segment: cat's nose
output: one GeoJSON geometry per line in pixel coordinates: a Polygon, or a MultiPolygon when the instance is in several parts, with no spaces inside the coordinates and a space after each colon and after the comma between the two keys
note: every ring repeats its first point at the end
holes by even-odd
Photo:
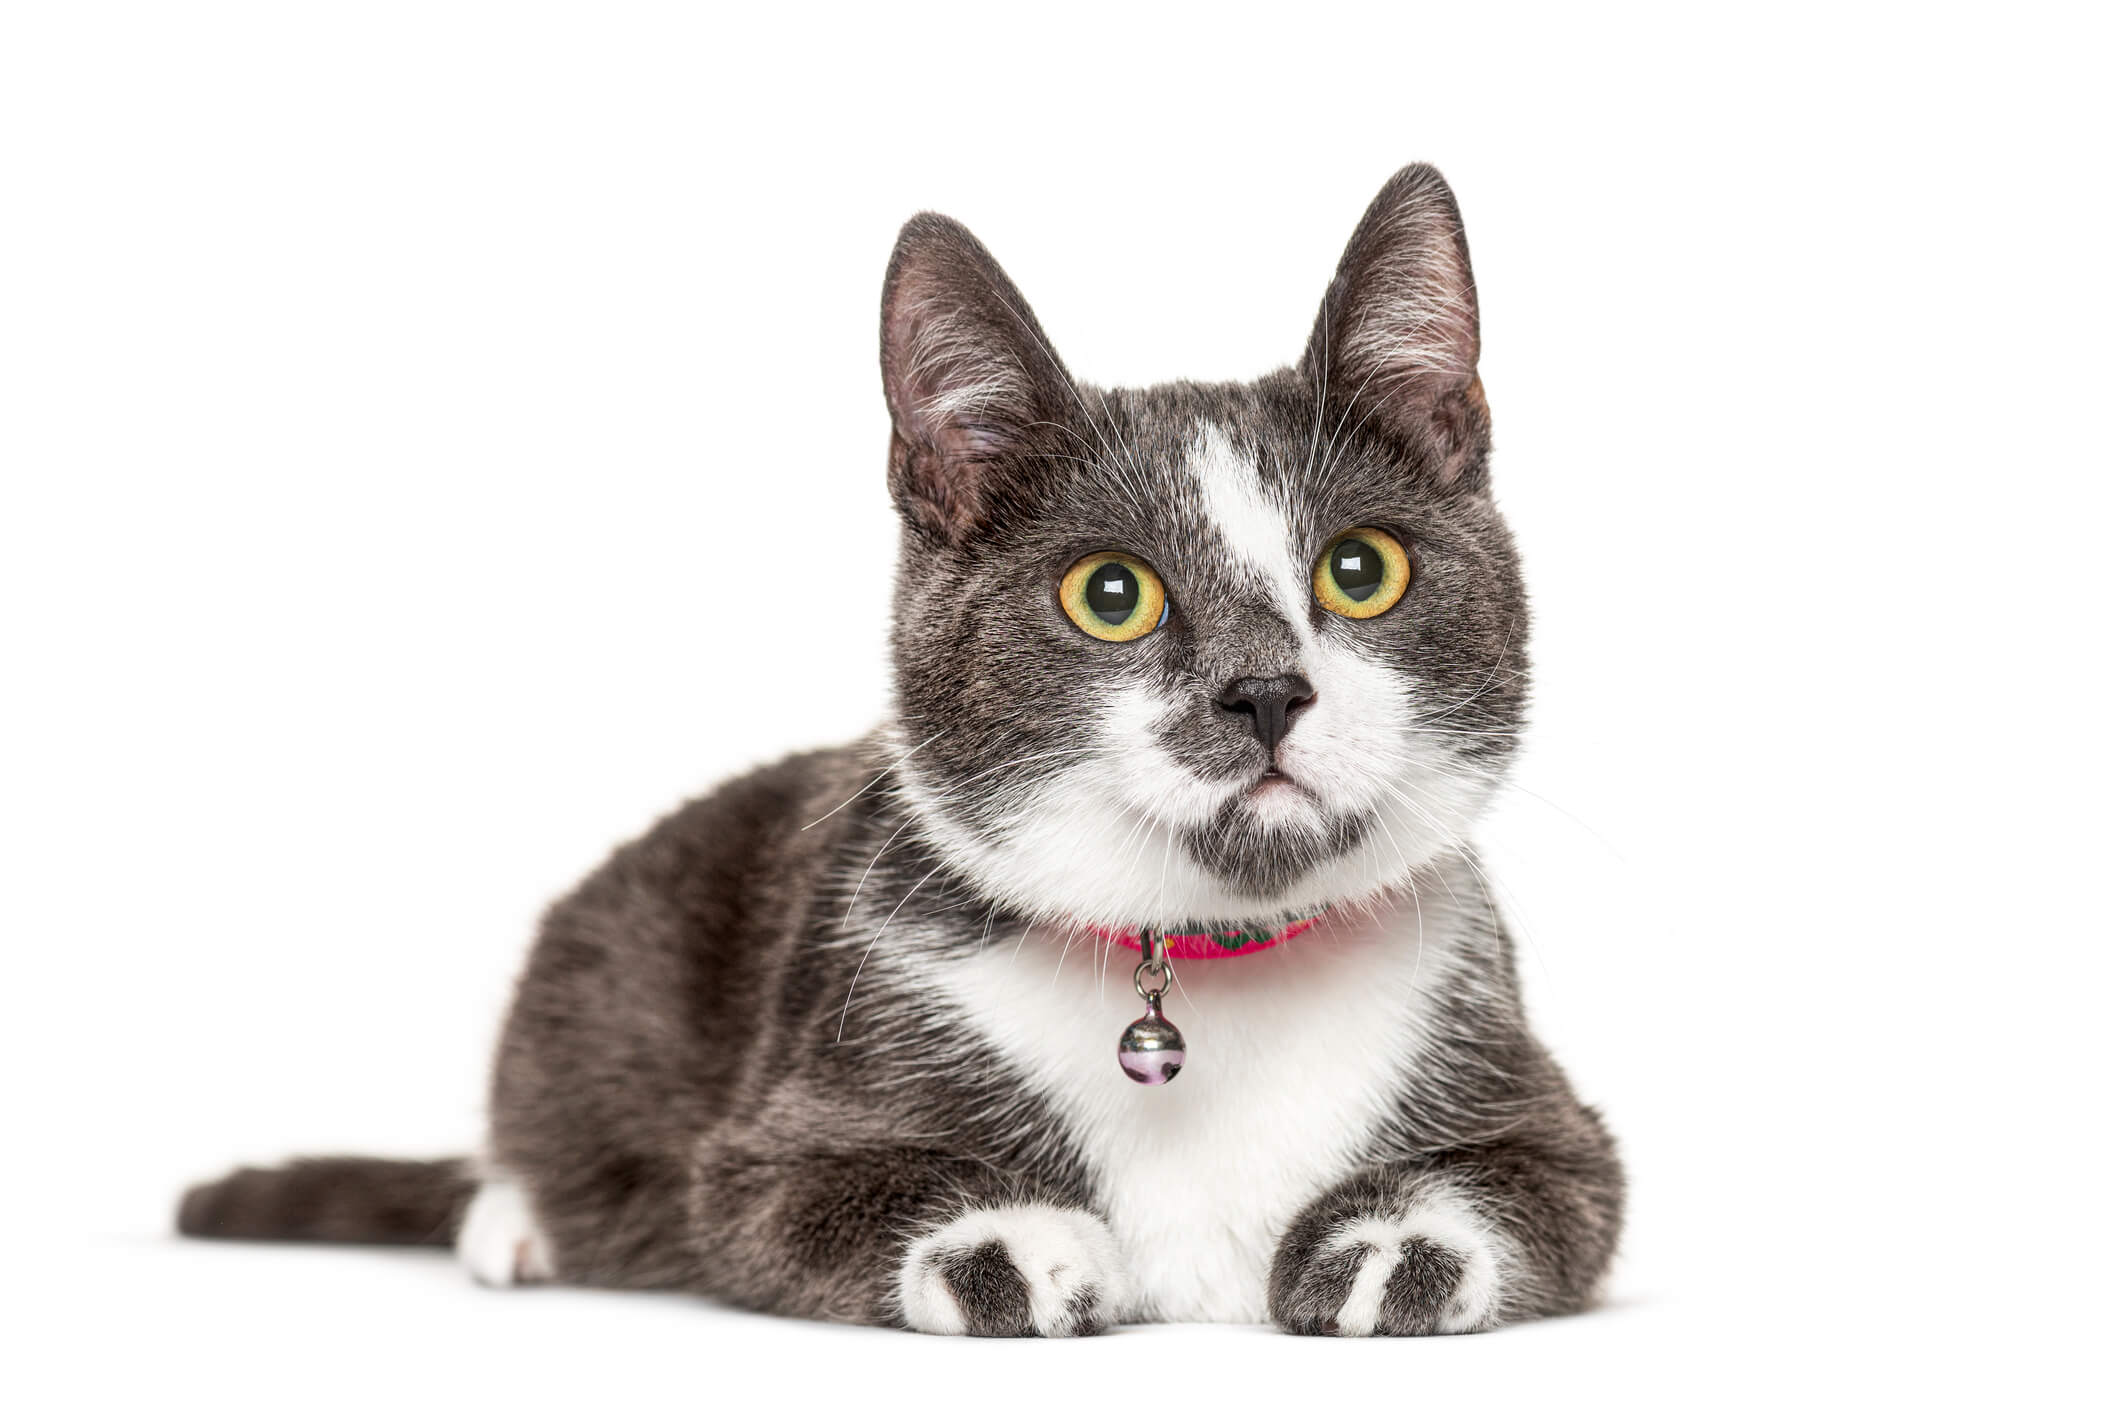
{"type": "Polygon", "coordinates": [[[1271,753],[1288,733],[1294,717],[1312,702],[1315,693],[1310,683],[1300,674],[1288,674],[1267,678],[1242,678],[1229,682],[1220,692],[1216,702],[1221,708],[1248,719],[1253,733],[1271,753]]]}

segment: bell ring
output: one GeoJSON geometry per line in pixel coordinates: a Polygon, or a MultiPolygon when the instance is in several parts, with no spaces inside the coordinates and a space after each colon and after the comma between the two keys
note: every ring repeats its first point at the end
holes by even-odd
{"type": "Polygon", "coordinates": [[[1161,1085],[1171,1081],[1185,1064],[1185,1042],[1179,1029],[1163,1017],[1160,1008],[1161,997],[1172,981],[1172,968],[1165,958],[1163,936],[1149,935],[1147,953],[1134,974],[1135,987],[1146,1003],[1145,1015],[1127,1025],[1118,1043],[1118,1063],[1128,1078],[1143,1085],[1161,1085]],[[1156,977],[1157,985],[1145,985],[1147,975],[1156,977]]]}

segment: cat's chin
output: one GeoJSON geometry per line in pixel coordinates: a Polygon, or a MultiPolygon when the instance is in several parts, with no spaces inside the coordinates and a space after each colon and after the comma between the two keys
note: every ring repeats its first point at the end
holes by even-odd
{"type": "Polygon", "coordinates": [[[1363,841],[1369,828],[1364,818],[1329,816],[1310,792],[1289,779],[1265,779],[1229,798],[1209,822],[1184,831],[1181,844],[1189,856],[1235,894],[1264,903],[1289,900],[1315,871],[1352,853],[1363,841]]]}
{"type": "Polygon", "coordinates": [[[1188,801],[1141,801],[1135,785],[1056,775],[1010,801],[953,797],[928,787],[912,765],[897,771],[921,837],[948,868],[994,904],[1025,917],[1090,923],[1111,928],[1199,923],[1228,926],[1294,919],[1399,889],[1462,833],[1476,803],[1432,798],[1420,813],[1390,812],[1385,804],[1342,803],[1295,764],[1286,776],[1255,771],[1229,783],[1193,784],[1188,801]]]}

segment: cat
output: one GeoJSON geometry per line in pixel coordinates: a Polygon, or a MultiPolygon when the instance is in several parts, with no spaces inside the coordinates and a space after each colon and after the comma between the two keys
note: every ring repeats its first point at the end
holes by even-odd
{"type": "Polygon", "coordinates": [[[1270,1322],[1298,1334],[1456,1333],[1585,1307],[1600,1289],[1621,1225],[1625,1182],[1608,1133],[1526,1027],[1510,944],[1467,837],[1512,763],[1527,693],[1527,611],[1514,545],[1491,498],[1476,290],[1454,195],[1433,167],[1414,165],[1385,184],[1349,241],[1298,364],[1247,383],[1100,390],[1073,380],[1012,282],[964,226],[929,213],[904,226],[884,280],[880,363],[892,424],[887,483],[902,526],[892,634],[893,714],[869,739],[765,766],[675,810],[549,910],[520,980],[494,1064],[487,1149],[475,1160],[303,1159],[193,1187],[177,1221],[192,1236],[448,1244],[479,1280],[682,1290],[769,1312],[973,1335],[1077,1335],[1142,1321],[1270,1322]],[[1159,1088],[1126,1080],[1114,1043],[1150,988],[1185,1039],[1185,1066],[1159,1088]],[[1165,967],[1136,954],[1160,931],[1181,947],[1165,967]]]}

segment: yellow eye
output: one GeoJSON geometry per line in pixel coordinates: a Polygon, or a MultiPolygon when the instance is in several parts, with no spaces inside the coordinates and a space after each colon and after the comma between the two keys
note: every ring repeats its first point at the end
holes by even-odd
{"type": "Polygon", "coordinates": [[[1399,541],[1389,534],[1376,528],[1360,527],[1338,534],[1315,566],[1312,579],[1316,597],[1325,609],[1349,618],[1366,619],[1379,615],[1396,604],[1407,589],[1411,574],[1409,554],[1399,541]]]}
{"type": "Polygon", "coordinates": [[[1163,625],[1168,613],[1164,588],[1156,574],[1140,560],[1117,552],[1100,552],[1079,560],[1067,572],[1059,585],[1059,601],[1066,615],[1083,631],[1100,640],[1118,642],[1134,640],[1163,625]]]}

